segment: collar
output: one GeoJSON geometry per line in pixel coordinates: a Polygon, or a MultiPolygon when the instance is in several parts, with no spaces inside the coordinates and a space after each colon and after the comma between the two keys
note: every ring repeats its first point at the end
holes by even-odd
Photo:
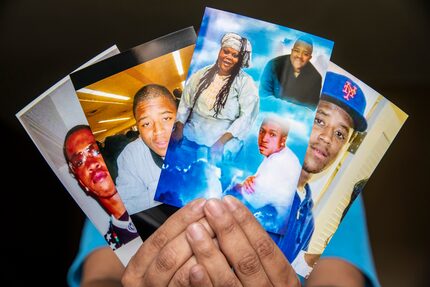
{"type": "Polygon", "coordinates": [[[152,158],[155,164],[161,169],[164,163],[163,158],[157,154],[151,149],[149,148],[152,158]]]}

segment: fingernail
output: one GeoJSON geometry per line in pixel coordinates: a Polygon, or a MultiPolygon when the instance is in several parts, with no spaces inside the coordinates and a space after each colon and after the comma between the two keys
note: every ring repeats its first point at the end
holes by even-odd
{"type": "Polygon", "coordinates": [[[199,281],[203,280],[204,276],[204,272],[203,271],[200,267],[201,266],[195,265],[190,270],[190,275],[191,275],[193,280],[195,281],[199,281]]]}
{"type": "Polygon", "coordinates": [[[238,207],[237,201],[233,196],[229,195],[228,195],[224,197],[223,200],[226,204],[229,210],[232,211],[236,210],[238,207]]]}
{"type": "Polygon", "coordinates": [[[197,223],[192,223],[187,229],[187,233],[192,241],[199,241],[203,239],[204,237],[204,233],[203,227],[201,224],[197,223]]]}
{"type": "Polygon", "coordinates": [[[215,199],[212,199],[208,201],[207,202],[205,206],[206,206],[209,213],[214,217],[220,217],[222,216],[224,212],[224,208],[219,200],[215,199]]]}
{"type": "Polygon", "coordinates": [[[204,204],[205,206],[206,200],[207,199],[201,198],[199,199],[198,199],[194,201],[190,204],[190,206],[193,212],[201,212],[203,209],[204,204]]]}

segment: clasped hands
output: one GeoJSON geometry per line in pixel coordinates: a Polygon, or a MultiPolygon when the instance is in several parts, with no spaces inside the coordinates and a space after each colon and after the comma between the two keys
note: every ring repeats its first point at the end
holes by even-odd
{"type": "Polygon", "coordinates": [[[174,214],[155,232],[146,240],[130,261],[124,273],[122,280],[123,285],[127,287],[142,286],[246,286],[301,286],[297,276],[283,254],[267,233],[244,205],[233,196],[227,196],[222,199],[197,199],[179,210],[174,214]]]}

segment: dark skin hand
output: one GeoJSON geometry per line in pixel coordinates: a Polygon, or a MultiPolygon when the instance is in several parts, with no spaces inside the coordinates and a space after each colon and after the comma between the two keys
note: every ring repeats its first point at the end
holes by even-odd
{"type": "Polygon", "coordinates": [[[209,279],[213,286],[280,286],[286,283],[290,286],[300,286],[297,276],[285,257],[266,232],[255,219],[248,209],[233,197],[226,197],[223,201],[215,199],[193,205],[202,209],[190,212],[191,208],[187,206],[170,217],[142,246],[130,262],[124,274],[122,282],[126,286],[194,286],[212,286],[208,285],[209,279]],[[205,217],[210,227],[205,226],[205,221],[198,221],[205,217]],[[216,234],[217,241],[213,240],[211,230],[216,234]]]}
{"type": "MultiPolygon", "coordinates": [[[[88,256],[83,266],[82,285],[87,287],[104,286],[121,286],[121,279],[124,286],[281,286],[300,286],[297,276],[282,253],[248,210],[235,198],[229,196],[221,200],[197,200],[184,207],[168,219],[141,247],[129,263],[125,272],[123,267],[113,251],[108,247],[97,249],[88,256]]],[[[318,261],[305,285],[311,287],[344,286],[361,287],[365,284],[363,275],[358,269],[349,263],[337,258],[323,258],[318,261]]]]}
{"type": "Polygon", "coordinates": [[[174,129],[171,135],[171,140],[175,142],[175,143],[179,143],[182,140],[183,136],[183,132],[184,124],[180,122],[176,122],[174,128],[174,129]]]}
{"type": "MultiPolygon", "coordinates": [[[[266,232],[243,204],[234,198],[227,195],[223,200],[212,199],[208,201],[199,199],[182,208],[168,219],[151,237],[146,240],[132,259],[125,270],[110,248],[106,247],[93,251],[86,259],[83,270],[82,286],[120,286],[120,278],[124,286],[301,286],[296,274],[282,253],[266,232]]],[[[306,283],[308,287],[325,286],[350,286],[355,287],[364,286],[364,277],[358,269],[349,263],[337,258],[324,258],[319,260],[306,283]]]]}

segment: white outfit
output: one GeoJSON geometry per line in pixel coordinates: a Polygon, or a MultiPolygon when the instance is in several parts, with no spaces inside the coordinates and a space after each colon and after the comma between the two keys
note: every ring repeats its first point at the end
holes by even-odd
{"type": "Polygon", "coordinates": [[[241,70],[236,77],[231,86],[225,106],[215,119],[214,115],[213,104],[214,104],[216,95],[227,78],[217,75],[209,87],[204,91],[198,99],[191,113],[199,82],[205,73],[211,67],[209,66],[198,71],[191,76],[184,89],[178,109],[176,120],[184,124],[184,136],[189,140],[205,146],[210,147],[224,134],[228,132],[232,134],[235,139],[242,140],[246,137],[258,114],[259,110],[259,101],[258,92],[253,80],[249,75],[241,70]]]}
{"type": "Polygon", "coordinates": [[[140,137],[127,145],[117,159],[118,169],[118,176],[116,180],[116,186],[122,200],[129,214],[134,214],[160,204],[159,202],[154,201],[154,197],[160,175],[161,169],[154,161],[150,150],[140,137]]]}
{"type": "Polygon", "coordinates": [[[284,217],[289,213],[293,201],[301,171],[301,165],[296,155],[287,146],[280,151],[272,154],[264,159],[260,165],[255,175],[254,186],[254,193],[250,194],[247,193],[243,190],[242,194],[245,200],[256,209],[257,209],[269,204],[276,208],[279,218],[284,217]]]}

